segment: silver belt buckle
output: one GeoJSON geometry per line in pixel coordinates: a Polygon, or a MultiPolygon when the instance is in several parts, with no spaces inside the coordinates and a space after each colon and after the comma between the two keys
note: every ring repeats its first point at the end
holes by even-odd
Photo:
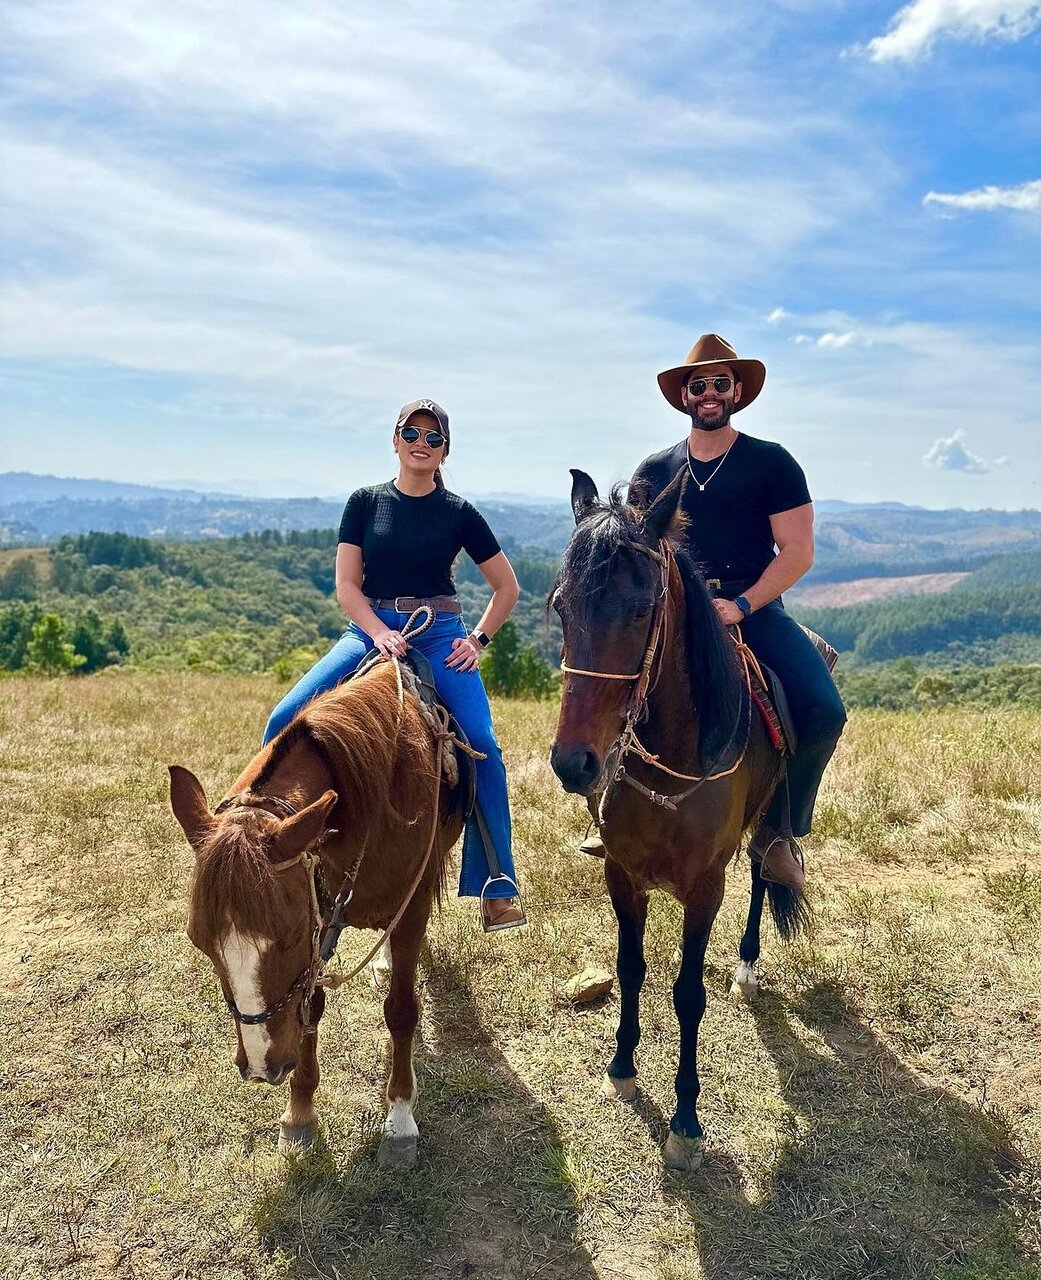
{"type": "Polygon", "coordinates": [[[401,597],[399,596],[394,598],[394,611],[400,613],[407,612],[407,611],[399,607],[399,601],[402,599],[407,599],[411,597],[401,597]]]}
{"type": "Polygon", "coordinates": [[[706,586],[709,590],[719,592],[722,588],[722,581],[718,578],[709,578],[705,580],[706,586]]]}

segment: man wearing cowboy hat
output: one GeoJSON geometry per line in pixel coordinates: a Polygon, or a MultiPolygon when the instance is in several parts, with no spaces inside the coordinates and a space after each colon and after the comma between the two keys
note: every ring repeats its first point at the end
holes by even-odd
{"type": "Polygon", "coordinates": [[[780,598],[813,564],[813,508],[802,468],[782,446],[737,432],[730,419],[755,401],[765,383],[766,367],[759,360],[739,358],[731,345],[716,334],[702,334],[682,365],[658,374],[658,383],[669,404],[690,418],[690,433],[675,445],[644,460],[633,475],[629,495],[643,506],[651,503],[681,469],[688,472],[682,494],[682,509],[689,518],[683,540],[716,594],[715,607],[724,625],[741,624],[743,637],[757,658],[779,676],[788,700],[798,740],[797,751],[788,763],[788,788],[780,786],[750,842],[748,855],[761,863],[764,876],[801,890],[804,878],[800,848],[793,838],[808,834],[819,784],[844,726],[846,713],[825,661],[809,637],[785,611],[780,598]]]}

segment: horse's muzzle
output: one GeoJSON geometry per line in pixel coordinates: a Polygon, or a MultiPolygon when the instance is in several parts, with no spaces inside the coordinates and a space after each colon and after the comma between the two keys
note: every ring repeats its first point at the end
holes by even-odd
{"type": "Polygon", "coordinates": [[[564,746],[554,743],[551,749],[550,758],[551,766],[566,791],[581,795],[588,795],[593,791],[601,776],[603,763],[597,754],[582,744],[564,746]]]}
{"type": "Polygon", "coordinates": [[[276,1086],[284,1082],[295,1067],[295,1060],[276,1067],[268,1068],[262,1075],[252,1071],[248,1066],[240,1067],[240,1073],[244,1081],[248,1083],[258,1083],[276,1086]]]}

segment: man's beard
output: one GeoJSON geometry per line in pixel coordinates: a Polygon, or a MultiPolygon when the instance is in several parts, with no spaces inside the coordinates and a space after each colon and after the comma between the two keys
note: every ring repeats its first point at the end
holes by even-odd
{"type": "Polygon", "coordinates": [[[733,404],[724,403],[718,419],[708,423],[702,422],[699,417],[696,406],[689,412],[693,427],[706,432],[714,432],[728,425],[733,411],[733,404]]]}

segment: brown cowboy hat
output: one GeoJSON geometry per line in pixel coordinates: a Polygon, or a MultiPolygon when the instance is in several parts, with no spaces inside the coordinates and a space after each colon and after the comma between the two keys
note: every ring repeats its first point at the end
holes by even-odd
{"type": "Polygon", "coordinates": [[[731,344],[717,334],[702,334],[690,351],[683,365],[664,371],[658,375],[658,383],[665,398],[677,410],[686,413],[681,398],[681,391],[693,370],[700,366],[722,363],[732,367],[736,380],[742,384],[741,400],[733,407],[735,413],[745,408],[755,400],[765,383],[766,369],[762,362],[754,359],[739,359],[731,344]]]}

